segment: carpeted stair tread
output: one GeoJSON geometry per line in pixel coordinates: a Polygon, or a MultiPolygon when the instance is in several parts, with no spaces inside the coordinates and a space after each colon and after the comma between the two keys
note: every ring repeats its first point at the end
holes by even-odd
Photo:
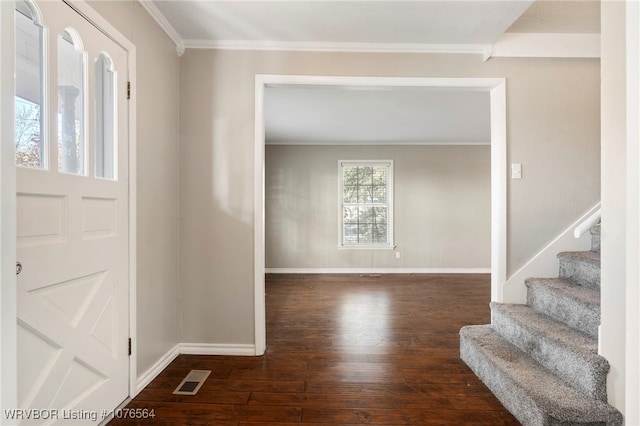
{"type": "Polygon", "coordinates": [[[531,306],[516,304],[502,304],[493,302],[491,306],[493,317],[493,326],[496,331],[521,350],[526,352],[534,360],[561,378],[567,383],[591,398],[606,401],[606,375],[609,370],[609,364],[604,358],[597,354],[597,341],[585,334],[569,327],[543,314],[536,312],[531,306]]]}
{"type": "Polygon", "coordinates": [[[507,409],[525,426],[578,425],[622,425],[622,416],[619,411],[603,402],[589,398],[573,388],[529,357],[499,334],[492,325],[466,326],[460,330],[461,343],[461,357],[492,391],[507,409]]]}
{"type": "Polygon", "coordinates": [[[600,289],[582,286],[561,278],[527,278],[525,282],[527,289],[527,304],[537,311],[553,318],[571,327],[587,334],[594,338],[598,338],[598,327],[600,323],[600,289]]]}
{"type": "Polygon", "coordinates": [[[559,262],[559,277],[567,279],[577,284],[589,287],[600,287],[600,253],[592,251],[578,251],[576,252],[562,252],[557,255],[559,262]]]}

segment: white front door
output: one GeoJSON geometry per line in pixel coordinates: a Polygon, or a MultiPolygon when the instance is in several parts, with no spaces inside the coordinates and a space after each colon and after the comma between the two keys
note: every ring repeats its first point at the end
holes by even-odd
{"type": "Polygon", "coordinates": [[[16,132],[17,142],[17,255],[23,271],[17,276],[18,320],[18,401],[20,408],[58,409],[58,417],[79,417],[77,424],[92,424],[91,413],[116,408],[129,394],[129,285],[128,158],[127,52],[62,1],[40,1],[33,3],[16,1],[16,132]]]}

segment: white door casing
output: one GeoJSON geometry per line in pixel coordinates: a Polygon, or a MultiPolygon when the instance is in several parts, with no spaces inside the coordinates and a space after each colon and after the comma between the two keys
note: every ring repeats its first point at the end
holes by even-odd
{"type": "Polygon", "coordinates": [[[371,77],[256,74],[255,79],[254,189],[254,327],[255,355],[262,355],[266,349],[265,290],[265,234],[264,229],[265,205],[264,169],[265,165],[265,122],[264,97],[266,88],[287,86],[351,88],[355,87],[396,88],[428,87],[464,90],[480,90],[489,92],[491,113],[491,295],[491,301],[503,302],[503,285],[506,281],[507,227],[507,182],[506,83],[505,78],[451,78],[409,77],[371,77]]]}
{"type": "Polygon", "coordinates": [[[128,153],[127,52],[62,1],[38,3],[47,35],[45,39],[46,63],[45,105],[48,124],[45,129],[48,141],[48,164],[45,170],[16,167],[17,257],[23,268],[17,280],[18,407],[23,408],[97,411],[113,409],[129,396],[129,364],[128,349],[129,327],[129,224],[128,153]],[[85,54],[84,79],[84,129],[86,148],[80,156],[85,161],[84,176],[59,171],[58,128],[63,121],[58,114],[58,39],[66,31],[75,35],[85,54]],[[107,55],[115,72],[117,164],[114,179],[95,177],[95,61],[101,53],[107,55]]]}

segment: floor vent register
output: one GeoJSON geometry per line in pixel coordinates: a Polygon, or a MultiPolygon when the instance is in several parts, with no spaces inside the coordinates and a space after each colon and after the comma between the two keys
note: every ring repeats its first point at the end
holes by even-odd
{"type": "Polygon", "coordinates": [[[183,395],[195,395],[199,390],[203,384],[210,374],[212,370],[191,370],[172,394],[183,395]]]}

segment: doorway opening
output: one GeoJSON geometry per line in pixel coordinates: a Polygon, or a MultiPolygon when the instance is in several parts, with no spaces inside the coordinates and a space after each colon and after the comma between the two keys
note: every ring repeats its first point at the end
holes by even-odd
{"type": "Polygon", "coordinates": [[[265,89],[270,88],[315,88],[391,90],[396,89],[422,89],[426,88],[467,91],[483,91],[489,93],[490,105],[491,181],[491,300],[502,301],[502,286],[506,279],[506,91],[506,79],[494,78],[424,78],[378,77],[310,76],[278,75],[257,75],[255,86],[255,135],[254,248],[254,291],[255,347],[256,356],[263,354],[266,348],[265,293],[265,128],[265,89]]]}

